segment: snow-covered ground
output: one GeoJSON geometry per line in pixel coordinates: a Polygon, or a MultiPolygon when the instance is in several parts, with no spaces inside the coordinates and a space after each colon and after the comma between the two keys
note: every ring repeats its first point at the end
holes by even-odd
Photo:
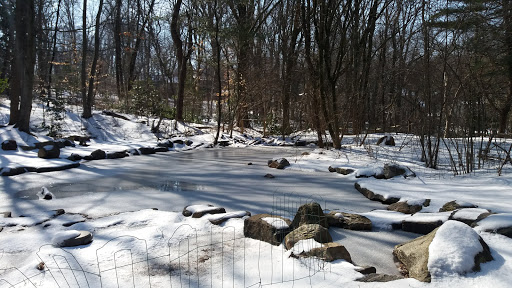
{"type": "MultiPolygon", "coordinates": [[[[431,170],[423,167],[413,137],[409,135],[395,135],[396,147],[378,146],[374,144],[380,135],[371,135],[364,145],[359,145],[355,137],[345,136],[342,150],[309,149],[307,154],[285,155],[291,164],[283,171],[296,170],[311,174],[328,173],[328,166],[354,169],[355,173],[335,176],[381,194],[417,203],[430,199],[430,205],[421,211],[428,218],[427,212],[437,212],[443,204],[450,201],[467,202],[499,214],[491,216],[474,229],[490,247],[495,260],[481,265],[481,272],[462,275],[450,273],[449,269],[456,271],[465,261],[444,255],[450,248],[437,243],[434,281],[430,284],[407,279],[384,283],[362,283],[354,281],[362,276],[352,264],[341,260],[328,263],[313,259],[289,257],[293,251],[310,249],[318,244],[310,242],[300,243],[292,250],[243,237],[243,219],[231,219],[219,226],[213,225],[207,217],[192,219],[181,214],[182,205],[168,211],[148,209],[151,205],[168,199],[157,191],[120,188],[113,192],[87,194],[87,186],[73,197],[50,200],[18,200],[20,190],[37,192],[47,183],[72,185],[111,176],[130,169],[122,166],[123,160],[82,161],[82,168],[67,172],[30,173],[0,178],[0,212],[12,212],[12,218],[0,216],[0,287],[58,287],[117,287],[336,287],[509,287],[509,279],[512,274],[512,239],[490,232],[511,222],[512,202],[512,172],[509,167],[498,178],[496,170],[490,168],[467,175],[454,177],[449,169],[431,170]],[[382,179],[354,177],[380,171],[385,163],[395,163],[408,167],[417,177],[382,179]],[[94,240],[90,245],[62,249],[54,247],[68,235],[76,235],[78,229],[93,232],[94,240]],[[63,207],[67,213],[60,215],[48,207],[63,207]],[[48,269],[36,270],[39,262],[44,262],[48,269]]],[[[0,168],[63,166],[72,163],[65,158],[74,153],[84,156],[97,149],[112,152],[155,146],[164,140],[155,136],[141,119],[126,114],[129,121],[96,112],[87,122],[69,111],[63,123],[62,136],[79,135],[92,137],[87,147],[79,146],[63,148],[59,159],[44,160],[37,157],[37,150],[0,151],[0,168]]],[[[207,149],[213,141],[213,129],[205,125],[178,125],[176,130],[171,122],[165,122],[165,130],[172,139],[189,139],[192,145],[176,144],[169,153],[207,149]]],[[[13,139],[22,147],[49,140],[39,128],[33,135],[26,135],[7,125],[0,129],[0,142],[13,139]]],[[[379,230],[412,216],[384,210],[364,212],[379,230]]],[[[234,133],[235,140],[224,137],[232,146],[243,147],[259,142],[261,136],[255,131],[249,131],[251,136],[234,133]]],[[[6,125],[8,120],[8,101],[0,102],[0,125],[6,125]]],[[[41,106],[34,106],[32,124],[39,127],[43,117],[41,106]]],[[[259,203],[263,196],[253,192],[244,196],[248,202],[259,203]]],[[[261,141],[269,145],[277,145],[292,141],[274,138],[261,141]]],[[[130,165],[148,165],[146,157],[139,161],[130,156],[130,165]]],[[[180,193],[180,203],[192,201],[194,195],[180,193]]],[[[314,134],[305,132],[296,136],[301,139],[312,139],[314,134]]],[[[243,190],[244,183],[232,183],[233,189],[243,190]]],[[[355,234],[364,242],[366,233],[355,234]]],[[[443,237],[450,237],[449,232],[443,231],[443,237]]],[[[383,237],[384,242],[394,240],[383,237]]],[[[173,207],[167,202],[164,207],[173,207]]]]}

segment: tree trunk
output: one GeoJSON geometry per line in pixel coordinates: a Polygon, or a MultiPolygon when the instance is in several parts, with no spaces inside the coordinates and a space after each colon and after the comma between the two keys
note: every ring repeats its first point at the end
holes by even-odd
{"type": "MultiPolygon", "coordinates": [[[[16,0],[16,50],[15,63],[16,69],[15,82],[16,91],[12,91],[15,97],[19,97],[20,101],[20,107],[18,116],[15,121],[16,121],[15,127],[24,132],[30,133],[30,116],[32,107],[34,71],[35,61],[35,53],[34,0],[16,0]]],[[[18,105],[15,102],[13,105],[18,105]]]]}
{"type": "Polygon", "coordinates": [[[213,12],[214,10],[215,26],[215,46],[213,47],[217,58],[216,77],[218,92],[217,111],[218,115],[217,116],[218,120],[217,121],[217,130],[214,142],[214,145],[217,145],[220,134],[221,125],[222,119],[222,87],[221,76],[222,78],[221,71],[221,50],[219,38],[219,22],[220,20],[217,12],[218,6],[218,0],[215,0],[214,7],[213,12]]]}
{"type": "Polygon", "coordinates": [[[88,118],[92,117],[92,108],[94,100],[94,82],[96,74],[96,68],[99,55],[99,51],[100,41],[99,37],[101,14],[103,6],[103,0],[99,0],[99,5],[98,12],[96,18],[96,23],[94,41],[95,39],[93,59],[89,78],[88,96],[87,94],[86,100],[83,104],[83,118],[89,119],[88,118]]]}
{"type": "Polygon", "coordinates": [[[116,86],[119,99],[126,99],[126,90],[124,86],[123,63],[121,45],[121,33],[122,35],[121,26],[121,18],[122,0],[116,0],[115,15],[114,31],[115,53],[115,60],[116,82],[116,86]]]}
{"type": "MultiPolygon", "coordinates": [[[[84,108],[87,104],[87,71],[87,45],[88,47],[87,40],[87,0],[83,0],[82,28],[82,52],[81,75],[81,87],[82,105],[84,108]]],[[[90,118],[91,116],[86,114],[85,108],[81,117],[90,118]]]]}

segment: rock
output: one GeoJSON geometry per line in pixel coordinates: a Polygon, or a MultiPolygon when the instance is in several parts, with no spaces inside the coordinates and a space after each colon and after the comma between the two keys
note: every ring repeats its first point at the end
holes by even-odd
{"type": "Polygon", "coordinates": [[[512,213],[502,213],[489,215],[487,217],[479,219],[472,224],[476,231],[481,232],[485,232],[496,233],[512,238],[512,213]]]}
{"type": "Polygon", "coordinates": [[[335,168],[331,166],[329,166],[328,169],[328,171],[332,173],[336,172],[336,168],[335,168]]]}
{"type": "Polygon", "coordinates": [[[372,227],[372,223],[371,220],[364,216],[360,215],[341,212],[331,211],[326,216],[329,225],[331,226],[338,227],[351,230],[366,231],[371,231],[372,227]]]}
{"type": "Polygon", "coordinates": [[[274,178],[276,177],[271,174],[267,173],[267,174],[263,176],[266,178],[274,178]]]}
{"type": "Polygon", "coordinates": [[[474,261],[472,271],[479,271],[481,263],[489,262],[493,259],[488,246],[478,234],[473,229],[466,225],[456,221],[448,221],[447,223],[428,234],[399,245],[395,246],[393,253],[400,262],[406,274],[411,277],[423,282],[431,282],[431,273],[438,274],[451,273],[456,271],[456,273],[465,273],[471,271],[462,271],[461,265],[466,265],[456,259],[465,259],[462,253],[475,252],[473,248],[467,248],[468,244],[470,247],[473,245],[472,241],[477,241],[481,246],[481,252],[474,256],[474,261]],[[443,255],[445,247],[437,251],[439,244],[448,247],[455,254],[443,255]],[[437,241],[449,241],[446,243],[438,243],[434,248],[430,247],[434,239],[437,241]],[[447,258],[454,257],[455,261],[447,261],[442,257],[447,258]],[[439,232],[441,238],[435,238],[439,232]],[[433,270],[429,272],[429,265],[433,270]],[[453,234],[452,231],[457,231],[457,234],[453,234]],[[460,238],[463,237],[464,241],[460,238]]]}
{"type": "Polygon", "coordinates": [[[383,173],[384,179],[389,179],[393,178],[397,176],[403,175],[406,173],[406,169],[405,168],[395,164],[385,164],[383,169],[383,173]]]}
{"type": "Polygon", "coordinates": [[[128,153],[125,151],[118,151],[120,152],[115,152],[106,154],[106,158],[109,159],[117,159],[124,158],[128,156],[128,153]]]}
{"type": "Polygon", "coordinates": [[[93,235],[88,231],[79,231],[80,233],[78,236],[74,237],[64,240],[61,241],[59,246],[62,247],[72,247],[89,244],[93,241],[93,235]]]}
{"type": "Polygon", "coordinates": [[[376,268],[372,266],[359,266],[361,267],[356,267],[356,271],[364,275],[376,274],[376,268]]]}
{"type": "Polygon", "coordinates": [[[95,160],[106,159],[106,152],[100,149],[98,149],[94,151],[89,155],[84,157],[85,160],[95,160]]]}
{"type": "Polygon", "coordinates": [[[169,150],[168,148],[164,147],[158,147],[154,148],[154,151],[159,153],[168,152],[169,150]]]}
{"type": "Polygon", "coordinates": [[[378,140],[376,145],[379,145],[383,143],[387,146],[395,146],[395,141],[393,137],[389,135],[381,137],[379,140],[378,140]]]}
{"type": "Polygon", "coordinates": [[[138,156],[141,155],[138,149],[131,149],[127,151],[129,152],[128,153],[134,156],[138,156]]]}
{"type": "Polygon", "coordinates": [[[408,276],[423,282],[431,282],[431,275],[427,268],[428,260],[428,252],[429,246],[435,236],[436,229],[430,233],[402,244],[396,245],[393,251],[393,255],[402,263],[408,274],[408,276]]]}
{"type": "Polygon", "coordinates": [[[392,204],[398,202],[400,199],[396,197],[385,197],[382,195],[373,192],[366,188],[360,186],[360,185],[357,181],[355,184],[355,188],[362,194],[367,198],[373,201],[378,201],[383,203],[384,204],[392,204]]]}
{"type": "Polygon", "coordinates": [[[188,139],[186,140],[185,141],[185,145],[187,146],[191,146],[193,143],[193,141],[188,139]]]}
{"type": "Polygon", "coordinates": [[[456,210],[450,215],[449,220],[454,220],[459,221],[471,226],[475,222],[485,218],[486,217],[491,215],[490,211],[486,209],[476,208],[462,208],[464,209],[460,209],[456,210]]]}
{"type": "Polygon", "coordinates": [[[312,257],[316,257],[328,262],[331,262],[335,260],[344,260],[348,262],[352,263],[351,255],[343,245],[333,242],[329,242],[331,243],[326,243],[322,244],[322,247],[314,248],[309,251],[301,253],[300,256],[312,257]]]}
{"type": "Polygon", "coordinates": [[[154,148],[148,147],[142,147],[138,149],[140,152],[140,154],[145,155],[154,154],[156,153],[154,148]]]}
{"type": "Polygon", "coordinates": [[[174,144],[183,145],[184,145],[184,141],[181,139],[177,139],[172,141],[174,144]]]}
{"type": "Polygon", "coordinates": [[[304,152],[300,155],[305,156],[311,155],[310,154],[310,153],[306,151],[307,152],[304,152]]]}
{"type": "Polygon", "coordinates": [[[455,200],[445,203],[439,210],[439,212],[453,211],[458,209],[465,208],[475,208],[479,207],[470,203],[460,203],[455,200]]]}
{"type": "Polygon", "coordinates": [[[363,282],[388,282],[397,280],[404,279],[404,277],[396,275],[380,274],[373,273],[368,275],[367,275],[364,277],[356,280],[356,281],[363,282]]]}
{"type": "Polygon", "coordinates": [[[226,213],[226,212],[225,208],[217,207],[209,204],[207,205],[192,205],[186,206],[183,210],[182,214],[187,217],[192,216],[192,218],[201,218],[203,215],[208,214],[215,214],[226,213]]]}
{"type": "Polygon", "coordinates": [[[68,160],[73,161],[79,161],[83,159],[83,157],[77,154],[73,153],[68,157],[67,158],[68,160]]]}
{"type": "Polygon", "coordinates": [[[297,228],[288,234],[284,239],[286,249],[291,249],[297,242],[301,240],[312,239],[320,243],[327,243],[332,242],[332,238],[327,228],[324,227],[318,224],[305,224],[297,228]]]}
{"type": "Polygon", "coordinates": [[[252,162],[248,162],[247,165],[249,165],[249,166],[254,164],[252,162]]]}
{"type": "Polygon", "coordinates": [[[169,149],[174,147],[174,143],[168,140],[169,141],[157,143],[157,147],[166,148],[168,148],[169,149]]]}
{"type": "Polygon", "coordinates": [[[44,173],[49,172],[62,171],[70,169],[79,167],[80,165],[80,163],[73,163],[65,165],[50,167],[40,167],[36,168],[32,171],[29,172],[44,173]]]}
{"type": "Polygon", "coordinates": [[[288,166],[290,166],[290,164],[287,159],[283,158],[279,158],[281,159],[273,160],[269,160],[268,163],[268,167],[273,168],[279,169],[283,169],[288,166]]]}
{"type": "Polygon", "coordinates": [[[348,175],[356,171],[354,170],[349,168],[345,168],[339,167],[335,169],[338,174],[347,175],[348,175]]]}
{"type": "Polygon", "coordinates": [[[17,167],[13,168],[1,168],[0,171],[1,175],[4,176],[14,176],[22,174],[27,172],[28,171],[27,167],[17,167]]]}
{"type": "Polygon", "coordinates": [[[52,200],[54,196],[53,195],[47,188],[43,186],[39,192],[37,194],[38,198],[44,200],[52,200]]]}
{"type": "Polygon", "coordinates": [[[245,219],[244,224],[244,236],[254,239],[266,242],[276,246],[281,244],[286,235],[290,232],[291,220],[278,216],[267,214],[258,214],[245,219]],[[274,222],[268,222],[273,220],[271,219],[275,219],[275,224],[271,224],[274,222]]]}
{"type": "Polygon", "coordinates": [[[235,218],[242,218],[247,216],[251,216],[251,213],[247,211],[237,211],[235,212],[231,212],[215,214],[208,217],[208,219],[211,223],[215,225],[219,225],[230,219],[235,218]]]}
{"type": "Polygon", "coordinates": [[[2,150],[9,151],[16,151],[18,147],[18,146],[15,140],[6,140],[1,144],[2,150]]]}
{"type": "Polygon", "coordinates": [[[56,145],[47,145],[40,148],[39,147],[38,156],[39,158],[48,159],[52,159],[59,158],[60,154],[60,150],[58,146],[56,145]]]}
{"type": "Polygon", "coordinates": [[[308,203],[300,206],[292,222],[292,227],[295,229],[303,225],[310,224],[318,224],[326,228],[330,228],[327,220],[320,205],[315,202],[311,202],[313,203],[308,203]]]}
{"type": "Polygon", "coordinates": [[[0,215],[4,216],[2,217],[5,218],[10,218],[12,217],[12,213],[8,211],[9,212],[0,212],[0,215]]]}
{"type": "Polygon", "coordinates": [[[297,140],[294,145],[298,147],[305,147],[307,144],[308,143],[304,140],[297,140]]]}
{"type": "Polygon", "coordinates": [[[406,202],[397,202],[392,204],[387,207],[387,210],[392,211],[400,212],[406,214],[414,214],[422,210],[423,205],[416,205],[418,204],[411,205],[406,202]]]}
{"type": "Polygon", "coordinates": [[[404,231],[416,233],[421,234],[427,234],[431,232],[435,229],[440,226],[448,220],[451,213],[447,212],[441,212],[437,213],[417,213],[412,216],[405,219],[402,223],[402,230],[404,231]]]}

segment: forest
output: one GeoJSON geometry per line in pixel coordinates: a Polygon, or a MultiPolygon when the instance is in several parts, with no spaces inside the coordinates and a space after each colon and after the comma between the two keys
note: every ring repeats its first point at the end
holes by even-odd
{"type": "MultiPolygon", "coordinates": [[[[510,113],[512,105],[512,2],[507,0],[453,0],[437,1],[419,0],[53,0],[0,0],[0,92],[10,99],[10,124],[25,132],[30,132],[30,112],[35,101],[46,106],[48,132],[53,135],[59,135],[59,120],[68,105],[80,106],[83,119],[91,118],[93,109],[107,109],[157,119],[150,124],[156,133],[162,119],[190,122],[215,121],[218,130],[231,131],[235,128],[261,127],[264,135],[289,135],[294,132],[306,130],[317,131],[319,146],[330,145],[340,149],[344,134],[409,133],[419,136],[426,167],[436,168],[439,148],[455,137],[471,144],[475,138],[488,139],[507,136],[510,131],[510,113]]],[[[462,158],[476,154],[471,147],[462,158]]]]}

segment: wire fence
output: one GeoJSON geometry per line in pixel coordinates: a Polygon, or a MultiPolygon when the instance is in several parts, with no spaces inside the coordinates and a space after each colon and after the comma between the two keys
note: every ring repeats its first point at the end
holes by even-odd
{"type": "MultiPolygon", "coordinates": [[[[203,229],[198,230],[189,224],[184,223],[177,227],[169,238],[160,242],[160,247],[148,246],[148,240],[129,235],[112,238],[90,253],[84,253],[84,249],[91,249],[91,245],[74,248],[60,248],[47,244],[41,246],[36,253],[40,263],[36,269],[23,272],[19,268],[0,269],[0,287],[161,287],[270,287],[279,283],[283,287],[292,287],[300,281],[311,284],[314,278],[322,279],[326,274],[331,272],[331,264],[315,257],[303,258],[296,257],[282,245],[277,246],[245,237],[243,231],[231,226],[211,226],[209,230],[203,229]]],[[[293,194],[274,194],[272,217],[285,217],[293,219],[297,210],[302,204],[311,202],[322,203],[325,209],[326,201],[312,197],[298,197],[293,194]]],[[[306,250],[310,244],[303,242],[293,249],[306,250]]]]}

